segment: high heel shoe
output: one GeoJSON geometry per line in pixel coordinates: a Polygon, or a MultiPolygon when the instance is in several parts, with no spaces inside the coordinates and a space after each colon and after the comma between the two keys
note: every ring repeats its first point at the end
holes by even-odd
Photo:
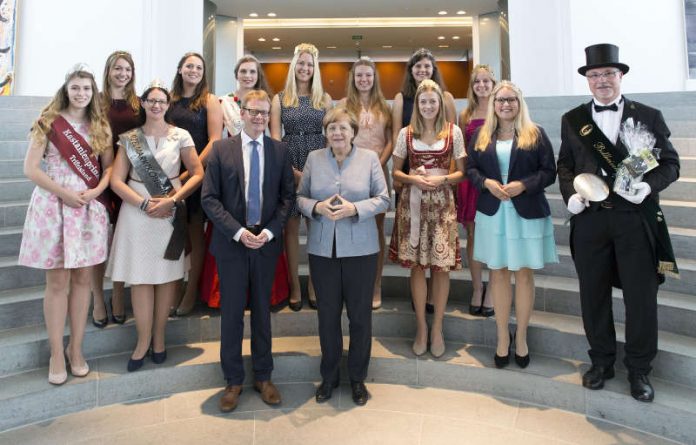
{"type": "MultiPolygon", "coordinates": [[[[525,356],[521,356],[517,354],[516,350],[514,357],[516,363],[519,367],[524,369],[525,368],[529,365],[530,361],[530,357],[529,350],[525,356]]],[[[516,339],[516,334],[515,336],[515,341],[516,339]]]]}
{"type": "Polygon", "coordinates": [[[94,318],[94,310],[92,313],[92,324],[99,329],[103,329],[108,325],[109,317],[108,319],[108,314],[103,318],[102,319],[98,319],[94,318]]]}
{"type": "Polygon", "coordinates": [[[482,292],[481,300],[481,304],[477,305],[473,305],[472,303],[473,297],[473,293],[470,300],[469,309],[468,311],[470,315],[475,316],[480,316],[482,313],[483,304],[482,306],[483,299],[485,295],[485,285],[482,292]]]}
{"type": "Polygon", "coordinates": [[[67,380],[67,370],[57,373],[51,373],[52,365],[52,358],[49,359],[49,364],[48,381],[50,384],[58,386],[64,384],[67,380]]]}
{"type": "Polygon", "coordinates": [[[110,299],[110,301],[111,321],[116,324],[122,325],[126,322],[126,317],[125,313],[121,315],[116,315],[113,310],[113,299],[110,299]]]}
{"type": "Polygon", "coordinates": [[[288,305],[291,310],[295,312],[297,312],[301,310],[303,306],[303,302],[301,298],[300,300],[299,300],[295,302],[288,300],[288,305]]]}
{"type": "Polygon", "coordinates": [[[127,366],[127,370],[128,372],[132,372],[136,371],[141,368],[144,364],[144,361],[148,354],[149,350],[143,355],[143,357],[139,359],[137,359],[129,358],[129,360],[127,366]]]}
{"type": "Polygon", "coordinates": [[[154,352],[154,350],[152,350],[151,355],[151,359],[153,363],[157,364],[161,364],[165,362],[167,358],[167,353],[166,348],[164,351],[160,352],[154,352]]]}
{"type": "Polygon", "coordinates": [[[65,354],[67,361],[67,365],[69,366],[71,375],[75,377],[84,377],[89,374],[90,370],[88,363],[85,360],[85,364],[82,366],[74,366],[72,362],[70,354],[68,353],[68,349],[66,349],[65,354]]]}
{"type": "Polygon", "coordinates": [[[483,286],[482,301],[480,309],[480,315],[487,318],[491,317],[495,315],[495,312],[493,307],[484,306],[484,303],[487,290],[487,286],[484,284],[483,286]]]}
{"type": "Polygon", "coordinates": [[[507,366],[509,363],[510,356],[512,343],[513,341],[513,337],[511,333],[510,334],[510,341],[507,354],[506,356],[499,356],[496,351],[494,357],[494,361],[496,368],[501,369],[507,366]]]}
{"type": "Polygon", "coordinates": [[[433,336],[431,332],[431,340],[430,349],[431,355],[435,358],[439,358],[443,356],[445,352],[445,345],[444,336],[442,332],[443,331],[440,331],[440,335],[442,339],[442,343],[439,345],[434,344],[432,341],[433,336]]]}
{"type": "Polygon", "coordinates": [[[427,350],[427,338],[426,336],[426,341],[422,343],[418,343],[418,342],[415,338],[413,343],[412,348],[413,351],[416,356],[422,356],[427,350]]]}

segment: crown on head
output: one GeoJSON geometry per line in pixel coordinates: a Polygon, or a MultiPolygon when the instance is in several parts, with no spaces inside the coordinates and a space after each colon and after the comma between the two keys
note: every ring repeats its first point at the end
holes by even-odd
{"type": "Polygon", "coordinates": [[[160,78],[154,78],[148,85],[146,89],[157,88],[162,89],[168,92],[168,88],[160,78]]]}
{"type": "Polygon", "coordinates": [[[318,58],[318,50],[313,44],[307,43],[301,43],[296,46],[294,50],[294,55],[298,55],[301,53],[306,52],[311,54],[315,60],[318,58]]]}
{"type": "Polygon", "coordinates": [[[74,65],[70,68],[66,74],[65,79],[66,81],[70,79],[71,76],[78,72],[82,72],[87,73],[94,77],[95,75],[92,69],[85,63],[81,62],[74,65]]]}

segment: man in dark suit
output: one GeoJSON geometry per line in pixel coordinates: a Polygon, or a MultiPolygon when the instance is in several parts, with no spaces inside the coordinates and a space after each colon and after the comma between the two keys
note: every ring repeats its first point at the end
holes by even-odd
{"type": "Polygon", "coordinates": [[[650,402],[654,397],[654,391],[647,376],[651,369],[650,364],[657,352],[657,289],[666,272],[677,272],[665,221],[659,206],[658,193],[679,178],[679,157],[669,140],[670,133],[660,111],[624,97],[620,93],[622,77],[630,70],[628,66],[619,62],[618,47],[610,44],[599,44],[586,47],[586,64],[577,71],[587,78],[593,100],[566,113],[562,119],[562,142],[557,166],[561,192],[568,209],[572,213],[570,242],[579,282],[583,322],[590,349],[591,367],[583,376],[583,386],[590,389],[602,389],[605,380],[613,377],[616,354],[616,340],[612,310],[612,285],[622,288],[625,307],[625,363],[632,396],[639,401],[650,402]],[[656,138],[655,146],[661,149],[658,167],[648,172],[628,191],[613,192],[616,168],[629,153],[619,137],[621,125],[629,118],[644,125],[656,138]],[[604,201],[591,203],[574,191],[573,180],[580,173],[592,173],[601,177],[612,191],[604,201]]]}
{"type": "Polygon", "coordinates": [[[202,206],[214,226],[210,249],[216,260],[220,283],[221,305],[221,363],[227,384],[219,405],[222,412],[229,412],[236,408],[244,379],[244,370],[242,356],[243,318],[248,294],[251,308],[251,345],[253,369],[255,376],[254,388],[268,405],[276,405],[281,401],[280,394],[270,379],[273,366],[271,350],[270,299],[277,259],[283,249],[282,232],[295,197],[293,176],[285,144],[265,136],[270,110],[270,99],[264,91],[254,90],[243,98],[241,113],[244,127],[241,133],[231,138],[215,142],[208,160],[202,191],[202,206]]]}

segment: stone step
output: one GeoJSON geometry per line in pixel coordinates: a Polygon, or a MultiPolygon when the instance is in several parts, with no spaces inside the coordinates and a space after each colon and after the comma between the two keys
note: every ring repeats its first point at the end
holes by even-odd
{"type": "Polygon", "coordinates": [[[24,174],[23,169],[24,159],[6,159],[4,160],[0,160],[0,179],[9,179],[24,178],[24,174]]]}
{"type": "MultiPolygon", "coordinates": [[[[0,117],[4,123],[13,124],[22,124],[28,127],[30,127],[38,117],[41,111],[41,107],[9,108],[3,108],[0,103],[0,117]]],[[[44,105],[48,103],[47,99],[44,105]]]]}
{"type": "MultiPolygon", "coordinates": [[[[692,201],[674,200],[660,199],[660,205],[665,215],[666,221],[670,227],[678,227],[692,229],[696,229],[696,202],[692,201]]],[[[550,193],[545,193],[550,205],[552,216],[558,218],[568,218],[570,215],[560,194],[550,193]]]]}
{"type": "Polygon", "coordinates": [[[5,159],[10,159],[23,160],[25,156],[28,146],[27,138],[23,138],[19,140],[0,140],[0,158],[5,159]]]}
{"type": "Polygon", "coordinates": [[[20,123],[10,123],[4,124],[0,129],[0,140],[5,141],[27,141],[31,127],[31,123],[22,122],[20,123]]]}
{"type": "Polygon", "coordinates": [[[193,390],[141,400],[128,401],[102,407],[98,400],[93,408],[0,433],[2,443],[24,444],[40,442],[42,438],[49,438],[55,443],[88,443],[103,444],[202,443],[273,444],[278,442],[278,437],[297,438],[295,443],[310,444],[325,444],[330,433],[332,443],[359,444],[459,444],[465,436],[467,443],[506,444],[512,441],[516,444],[582,443],[611,444],[618,436],[623,443],[649,443],[653,445],[675,445],[674,441],[590,416],[585,411],[577,413],[503,397],[458,389],[443,389],[411,384],[367,382],[371,397],[367,406],[359,408],[352,402],[349,386],[345,383],[336,389],[331,400],[322,404],[315,403],[316,382],[275,383],[282,395],[282,406],[273,409],[262,402],[249,385],[245,387],[237,408],[231,415],[221,415],[216,404],[223,393],[221,387],[193,390]]]}
{"type": "Polygon", "coordinates": [[[44,270],[36,269],[17,265],[17,256],[10,256],[0,257],[0,291],[25,288],[41,285],[45,284],[45,274],[44,270]]]}
{"type": "MultiPolygon", "coordinates": [[[[580,317],[534,311],[530,324],[528,336],[529,349],[533,353],[587,362],[587,343],[580,317]]],[[[4,360],[0,363],[0,376],[8,376],[47,366],[49,354],[46,333],[43,326],[14,329],[0,332],[0,352],[4,360]]],[[[653,375],[664,380],[696,388],[696,340],[691,337],[660,331],[657,357],[653,363],[653,375]]],[[[448,342],[464,342],[476,345],[494,346],[496,333],[495,320],[468,316],[467,306],[451,303],[447,306],[444,334],[448,342]]],[[[135,320],[129,319],[124,326],[110,325],[102,331],[88,324],[84,349],[87,360],[108,355],[129,352],[136,342],[135,320]]],[[[180,319],[170,319],[167,330],[167,345],[178,345],[201,341],[219,341],[219,316],[208,311],[200,311],[191,316],[180,319]]],[[[404,337],[410,340],[415,334],[415,317],[408,302],[401,300],[388,300],[381,310],[373,312],[373,335],[377,337],[404,337]]],[[[315,311],[305,310],[295,314],[286,308],[271,317],[275,337],[317,335],[317,321],[315,311]]],[[[622,323],[617,323],[618,354],[617,367],[622,368],[624,330],[622,323]]]]}
{"type": "Polygon", "coordinates": [[[22,227],[0,227],[0,257],[5,257],[18,255],[22,236],[22,227]]]}
{"type": "MultiPolygon", "coordinates": [[[[625,374],[621,372],[600,391],[589,391],[581,387],[581,375],[589,366],[581,361],[559,358],[533,352],[531,365],[523,370],[513,365],[503,370],[493,369],[492,356],[495,350],[489,345],[474,345],[452,339],[448,341],[449,350],[443,358],[435,360],[427,356],[415,358],[410,350],[411,338],[391,338],[375,333],[367,382],[374,395],[367,407],[381,407],[382,412],[409,407],[420,411],[425,403],[419,394],[413,394],[414,403],[404,403],[404,399],[393,400],[390,408],[379,395],[379,384],[392,384],[473,392],[561,409],[638,429],[674,440],[691,443],[696,435],[694,398],[696,394],[694,389],[667,382],[655,376],[652,380],[656,390],[656,400],[650,404],[639,404],[630,397],[625,374]]],[[[69,378],[67,384],[56,388],[46,383],[46,368],[3,378],[0,387],[0,430],[5,430],[75,412],[118,403],[134,402],[155,397],[170,396],[175,393],[224,387],[219,362],[219,342],[206,340],[176,347],[170,345],[167,363],[156,366],[147,361],[142,369],[134,373],[127,373],[125,367],[130,352],[91,360],[92,373],[84,379],[69,378]]],[[[274,364],[273,379],[286,396],[291,390],[284,384],[318,382],[320,353],[318,338],[314,335],[303,336],[279,335],[276,329],[274,343],[274,364]]],[[[250,345],[246,339],[243,346],[247,379],[238,412],[261,408],[255,395],[249,401],[251,378],[250,345]]],[[[220,394],[208,395],[203,405],[197,403],[192,406],[211,410],[210,415],[219,415],[213,408],[220,394]]],[[[458,411],[447,397],[438,402],[436,412],[454,410],[453,415],[458,411]]],[[[329,404],[348,399],[346,381],[329,404]]],[[[314,387],[307,385],[300,403],[313,405],[312,396],[314,387]]],[[[171,405],[175,412],[184,411],[189,404],[171,405]]],[[[286,398],[281,409],[295,409],[286,398]]],[[[14,431],[0,437],[12,439],[14,431]]],[[[346,375],[345,358],[341,375],[346,375]]]]}
{"type": "Polygon", "coordinates": [[[33,108],[31,109],[39,110],[49,103],[52,97],[42,96],[2,96],[0,99],[0,111],[2,113],[16,109],[33,108]]]}
{"type": "Polygon", "coordinates": [[[29,201],[34,188],[36,184],[24,177],[22,178],[0,179],[0,188],[2,191],[2,195],[0,199],[3,202],[24,200],[29,201]]]}
{"type": "Polygon", "coordinates": [[[5,227],[21,226],[24,224],[29,200],[7,201],[2,201],[0,197],[0,227],[7,228],[5,227]]]}

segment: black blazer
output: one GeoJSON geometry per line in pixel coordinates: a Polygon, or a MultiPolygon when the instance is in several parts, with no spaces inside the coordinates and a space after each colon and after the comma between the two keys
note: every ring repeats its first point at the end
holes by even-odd
{"type": "MultiPolygon", "coordinates": [[[[650,198],[659,202],[659,192],[678,179],[680,166],[678,154],[669,140],[670,132],[660,111],[640,103],[629,100],[624,97],[624,107],[621,122],[633,116],[634,121],[643,123],[652,132],[656,139],[655,146],[661,149],[658,167],[644,175],[644,181],[650,185],[651,189],[650,198]]],[[[565,114],[562,118],[561,135],[561,146],[558,161],[558,173],[560,189],[565,203],[576,192],[573,186],[573,180],[579,173],[591,173],[602,176],[594,154],[583,146],[565,114]]],[[[619,203],[624,207],[638,207],[611,192],[610,199],[613,203],[619,203]]],[[[617,147],[620,151],[628,152],[622,142],[618,138],[617,147]]],[[[591,112],[592,101],[584,105],[591,112]]]]}
{"type": "MultiPolygon", "coordinates": [[[[532,219],[545,217],[550,215],[550,208],[544,193],[545,188],[554,183],[556,176],[556,168],[553,150],[550,141],[542,128],[538,127],[540,135],[536,146],[531,149],[525,150],[517,148],[517,136],[513,140],[507,182],[519,180],[525,185],[526,190],[519,195],[512,198],[512,202],[518,214],[525,219],[532,219]]],[[[471,137],[471,142],[467,148],[466,171],[468,179],[481,191],[477,205],[477,210],[487,215],[494,215],[499,208],[500,200],[491,194],[483,185],[484,181],[489,178],[502,182],[502,178],[497,156],[496,146],[497,138],[495,134],[485,151],[478,151],[474,149],[480,128],[471,137]]]]}
{"type": "MultiPolygon", "coordinates": [[[[247,249],[242,243],[234,241],[233,237],[239,229],[246,226],[246,201],[244,191],[244,169],[240,134],[233,137],[214,142],[208,160],[202,187],[202,207],[214,226],[210,249],[215,258],[230,259],[240,254],[246,254],[247,249]]],[[[295,198],[294,180],[286,144],[264,136],[264,176],[262,192],[261,227],[270,230],[274,236],[271,241],[259,249],[263,255],[278,255],[282,250],[283,244],[282,240],[283,230],[295,198]]]]}

